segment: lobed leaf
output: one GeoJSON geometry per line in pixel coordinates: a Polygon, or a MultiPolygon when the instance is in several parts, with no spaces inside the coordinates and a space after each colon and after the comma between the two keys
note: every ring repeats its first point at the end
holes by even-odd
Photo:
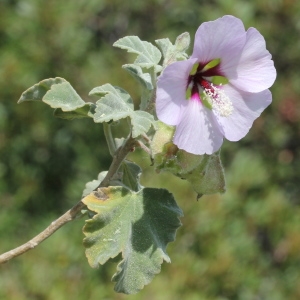
{"type": "Polygon", "coordinates": [[[132,162],[124,160],[122,164],[122,180],[123,184],[133,191],[137,192],[142,189],[142,187],[140,183],[140,177],[142,173],[142,169],[136,164],[132,162]]]}
{"type": "Polygon", "coordinates": [[[103,171],[98,174],[98,178],[89,182],[86,183],[85,188],[83,191],[82,196],[83,197],[87,196],[88,195],[94,191],[100,184],[105,177],[107,173],[107,171],[103,171]]]}
{"type": "Polygon", "coordinates": [[[170,262],[170,259],[166,252],[167,243],[174,241],[175,237],[176,231],[181,224],[178,218],[182,215],[182,211],[177,205],[172,195],[166,189],[145,188],[137,192],[130,191],[129,189],[122,187],[109,187],[107,188],[102,188],[85,197],[82,201],[87,205],[88,209],[96,213],[92,219],[87,220],[83,230],[85,235],[84,244],[86,248],[86,255],[91,266],[95,267],[106,262],[111,258],[116,257],[120,252],[122,255],[122,261],[118,264],[117,271],[112,280],[116,282],[115,291],[128,294],[132,294],[136,293],[152,280],[155,275],[160,272],[161,266],[163,260],[170,262]]]}
{"type": "Polygon", "coordinates": [[[156,44],[158,45],[162,52],[164,58],[165,56],[166,58],[169,49],[173,47],[173,45],[169,39],[168,38],[165,38],[161,39],[155,40],[156,44]]]}
{"type": "Polygon", "coordinates": [[[129,107],[129,108],[133,109],[134,105],[133,106],[133,101],[129,94],[123,89],[119,87],[115,86],[113,86],[110,84],[105,84],[103,85],[95,88],[88,94],[91,95],[98,96],[102,97],[108,94],[111,94],[116,101],[125,102],[123,103],[129,107]]]}
{"type": "Polygon", "coordinates": [[[142,111],[134,111],[134,107],[133,102],[129,94],[124,90],[118,87],[114,87],[109,84],[93,89],[89,94],[101,96],[101,99],[96,102],[97,108],[95,109],[94,120],[97,123],[108,122],[112,120],[115,121],[125,118],[129,117],[131,121],[132,129],[132,137],[134,138],[142,134],[146,133],[154,122],[154,117],[150,114],[146,112],[142,111]]]}
{"type": "Polygon", "coordinates": [[[188,32],[185,32],[181,34],[176,38],[175,45],[175,47],[178,52],[185,52],[188,48],[190,44],[190,36],[188,32]]]}
{"type": "Polygon", "coordinates": [[[54,116],[58,118],[66,119],[70,120],[75,119],[88,117],[93,118],[94,113],[95,111],[96,105],[92,103],[86,103],[85,105],[72,111],[67,111],[65,112],[61,110],[63,109],[58,108],[54,110],[54,116]]]}
{"type": "Polygon", "coordinates": [[[151,77],[149,73],[143,73],[143,72],[140,66],[133,64],[126,64],[121,67],[123,68],[131,74],[142,86],[148,90],[152,90],[153,89],[153,85],[151,79],[151,77]]]}
{"type": "MultiPolygon", "coordinates": [[[[153,90],[149,90],[144,88],[142,91],[141,99],[140,104],[140,110],[146,111],[144,110],[148,109],[148,111],[150,111],[150,107],[149,104],[152,105],[148,102],[152,101],[152,97],[154,97],[153,90]]],[[[154,107],[153,108],[154,110],[154,107]]]]}
{"type": "Polygon", "coordinates": [[[53,108],[58,108],[65,112],[73,111],[84,106],[86,104],[76,92],[70,84],[65,79],[57,77],[58,78],[54,78],[46,79],[36,84],[30,88],[23,92],[18,102],[19,103],[26,101],[42,101],[44,102],[53,108]]]}
{"type": "Polygon", "coordinates": [[[142,93],[140,107],[141,111],[146,109],[151,98],[153,94],[153,86],[151,76],[149,73],[143,73],[143,71],[141,67],[137,65],[133,64],[126,64],[122,66],[128,72],[141,84],[142,88],[142,93]]]}
{"type": "Polygon", "coordinates": [[[165,67],[170,64],[179,60],[184,60],[187,58],[187,54],[184,52],[188,49],[190,42],[190,37],[189,33],[185,32],[178,36],[175,42],[175,45],[172,44],[168,38],[163,39],[159,39],[155,41],[161,50],[163,54],[164,60],[163,66],[165,67]]]}
{"type": "Polygon", "coordinates": [[[43,80],[33,86],[29,88],[24,92],[22,94],[18,102],[19,103],[26,101],[42,101],[42,100],[46,93],[50,90],[53,85],[55,85],[67,82],[65,79],[57,77],[58,78],[52,78],[43,80]]]}
{"type": "MultiPolygon", "coordinates": [[[[140,167],[136,164],[125,159],[122,163],[120,170],[109,182],[109,186],[123,186],[137,192],[142,189],[140,182],[140,178],[142,171],[140,167]]],[[[97,179],[91,181],[86,183],[85,188],[82,194],[82,198],[88,195],[97,189],[107,174],[107,171],[103,171],[98,174],[97,179]]]]}
{"type": "Polygon", "coordinates": [[[154,119],[153,115],[149,114],[148,112],[142,111],[135,111],[130,115],[132,127],[132,137],[134,138],[138,136],[148,132],[152,124],[153,125],[154,123],[154,119]]]}
{"type": "Polygon", "coordinates": [[[109,84],[105,84],[104,86],[98,87],[93,89],[89,94],[101,96],[101,99],[97,101],[96,105],[97,105],[94,116],[94,121],[97,123],[108,122],[112,120],[116,121],[120,119],[125,118],[131,115],[134,107],[132,99],[128,93],[124,90],[118,87],[114,87],[109,84]]]}
{"type": "Polygon", "coordinates": [[[142,67],[148,68],[155,67],[157,66],[161,58],[161,54],[158,48],[154,46],[154,45],[150,43],[145,41],[141,41],[138,36],[129,36],[122,38],[117,41],[112,45],[114,46],[123,49],[127,50],[128,52],[138,54],[138,56],[135,61],[134,63],[139,66],[142,67]]]}

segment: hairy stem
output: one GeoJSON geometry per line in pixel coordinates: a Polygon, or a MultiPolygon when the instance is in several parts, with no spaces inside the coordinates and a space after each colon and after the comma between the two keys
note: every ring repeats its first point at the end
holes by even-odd
{"type": "MultiPolygon", "coordinates": [[[[85,204],[80,200],[78,203],[65,213],[53,222],[44,230],[32,239],[24,244],[16,248],[4,253],[0,257],[0,264],[7,262],[13,258],[23,254],[28,251],[34,248],[42,242],[49,237],[60,228],[64,225],[81,215],[81,211],[85,208],[85,204]]],[[[136,140],[131,137],[129,137],[123,146],[118,149],[113,156],[113,160],[107,174],[99,186],[100,187],[104,187],[109,186],[109,183],[118,170],[121,164],[128,154],[136,144],[136,140]]]]}
{"type": "Polygon", "coordinates": [[[111,130],[111,125],[107,123],[103,123],[103,127],[104,133],[109,150],[110,154],[113,156],[116,150],[116,146],[115,143],[111,130]]]}
{"type": "Polygon", "coordinates": [[[111,164],[107,174],[100,184],[99,187],[104,187],[108,186],[110,181],[116,173],[118,170],[121,164],[126,157],[127,155],[133,148],[136,144],[136,140],[131,137],[129,137],[125,143],[124,145],[117,149],[113,157],[113,160],[111,164]]]}
{"type": "Polygon", "coordinates": [[[151,67],[153,68],[150,70],[151,81],[153,85],[153,89],[149,100],[146,109],[145,107],[145,111],[156,116],[155,108],[156,92],[156,85],[157,77],[155,69],[155,67],[151,67]]]}

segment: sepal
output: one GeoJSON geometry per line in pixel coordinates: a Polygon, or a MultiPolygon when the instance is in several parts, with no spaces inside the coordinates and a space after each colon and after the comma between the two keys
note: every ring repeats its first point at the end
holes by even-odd
{"type": "Polygon", "coordinates": [[[205,194],[222,193],[226,191],[224,172],[221,161],[219,151],[211,155],[198,155],[192,154],[180,149],[171,141],[174,133],[174,127],[165,124],[157,120],[156,124],[157,130],[152,140],[151,147],[155,167],[158,172],[164,171],[168,171],[178,177],[189,181],[199,197],[205,194]]]}

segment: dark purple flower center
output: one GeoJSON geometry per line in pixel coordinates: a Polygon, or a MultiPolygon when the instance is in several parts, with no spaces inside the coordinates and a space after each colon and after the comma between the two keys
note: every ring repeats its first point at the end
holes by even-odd
{"type": "Polygon", "coordinates": [[[226,95],[222,89],[223,85],[228,83],[228,79],[224,76],[220,70],[220,59],[215,59],[206,64],[198,63],[195,64],[190,72],[187,83],[186,94],[186,98],[187,100],[191,99],[200,101],[206,108],[216,111],[219,115],[224,116],[229,116],[232,112],[233,108],[230,99],[226,95]]]}

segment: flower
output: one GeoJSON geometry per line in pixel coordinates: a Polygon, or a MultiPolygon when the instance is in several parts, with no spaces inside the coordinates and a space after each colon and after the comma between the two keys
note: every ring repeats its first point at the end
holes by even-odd
{"type": "Polygon", "coordinates": [[[193,52],[190,58],[184,61],[178,61],[166,67],[158,79],[157,87],[156,111],[159,120],[167,124],[176,126],[173,142],[179,148],[191,153],[200,155],[214,153],[221,147],[224,137],[230,141],[238,141],[247,134],[254,121],[272,101],[272,96],[268,88],[275,82],[276,72],[270,53],[266,49],[265,38],[254,28],[250,28],[246,31],[241,20],[233,16],[225,16],[214,21],[202,23],[196,32],[193,52]]]}

